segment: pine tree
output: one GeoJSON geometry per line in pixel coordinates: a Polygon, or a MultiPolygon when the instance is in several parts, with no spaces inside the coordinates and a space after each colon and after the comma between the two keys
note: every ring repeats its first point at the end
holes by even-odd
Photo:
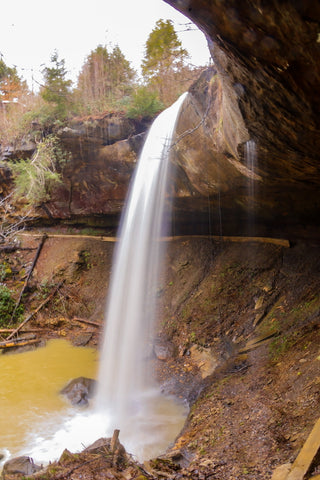
{"type": "Polygon", "coordinates": [[[65,65],[65,59],[60,60],[57,51],[55,51],[50,59],[52,66],[50,67],[45,67],[43,71],[44,81],[44,85],[41,91],[41,95],[44,100],[54,105],[58,117],[62,119],[66,117],[70,103],[70,98],[72,81],[67,79],[66,80],[67,72],[65,65]]]}
{"type": "Polygon", "coordinates": [[[142,63],[142,73],[146,82],[154,87],[158,91],[160,99],[166,106],[176,99],[177,95],[175,80],[176,74],[183,68],[188,57],[188,53],[183,47],[175,31],[171,20],[167,20],[159,19],[156,23],[155,27],[150,34],[145,46],[145,54],[142,63]]]}

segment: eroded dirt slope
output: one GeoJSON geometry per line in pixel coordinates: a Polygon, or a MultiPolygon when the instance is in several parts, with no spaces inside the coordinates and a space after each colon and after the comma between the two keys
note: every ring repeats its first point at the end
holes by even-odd
{"type": "MultiPolygon", "coordinates": [[[[209,238],[187,237],[171,241],[168,245],[165,268],[158,285],[159,317],[155,342],[160,349],[155,349],[149,359],[153,363],[164,391],[173,392],[189,401],[191,410],[183,431],[172,449],[185,467],[167,468],[168,478],[268,479],[276,465],[293,461],[308,435],[319,414],[320,358],[319,318],[320,304],[319,245],[299,243],[288,248],[268,243],[217,242],[209,238]]],[[[114,242],[84,237],[48,237],[45,242],[23,300],[27,312],[37,307],[57,283],[64,281],[57,293],[24,328],[41,329],[37,334],[44,338],[63,336],[78,344],[99,345],[103,316],[114,242]],[[88,320],[95,324],[79,322],[77,318],[88,320]]],[[[1,252],[1,262],[7,266],[6,283],[17,297],[40,240],[32,235],[21,237],[20,249],[12,253],[1,252]]],[[[155,467],[152,478],[162,478],[155,467]]],[[[96,478],[93,465],[89,478],[96,478]]],[[[79,478],[75,472],[71,478],[79,478]]]]}

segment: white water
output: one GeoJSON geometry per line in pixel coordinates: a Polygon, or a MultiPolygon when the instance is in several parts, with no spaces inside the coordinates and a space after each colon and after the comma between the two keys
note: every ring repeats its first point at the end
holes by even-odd
{"type": "Polygon", "coordinates": [[[151,128],[142,151],[128,198],[119,233],[120,240],[116,248],[111,279],[109,287],[109,296],[106,317],[106,328],[102,350],[98,383],[99,387],[96,400],[98,412],[107,412],[113,428],[119,428],[121,439],[133,433],[134,437],[142,428],[142,435],[146,424],[152,422],[155,406],[158,402],[159,393],[147,368],[147,359],[152,348],[152,331],[155,318],[156,291],[164,242],[158,240],[167,233],[164,218],[168,207],[166,193],[169,168],[169,153],[177,115],[186,95],[184,94],[168,109],[158,116],[151,128]]]}

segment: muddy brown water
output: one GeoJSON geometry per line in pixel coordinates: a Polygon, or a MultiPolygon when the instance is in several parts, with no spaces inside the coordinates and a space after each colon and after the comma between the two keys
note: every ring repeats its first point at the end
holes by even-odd
{"type": "MultiPolygon", "coordinates": [[[[31,456],[36,462],[45,464],[49,461],[57,459],[65,448],[75,452],[81,450],[103,436],[110,436],[113,432],[106,432],[106,419],[94,414],[91,408],[74,407],[58,392],[72,379],[80,376],[96,378],[99,360],[97,351],[93,348],[73,346],[65,340],[57,339],[48,341],[46,346],[29,352],[0,355],[0,454],[4,455],[2,464],[8,459],[22,454],[31,456]]],[[[129,452],[141,457],[147,458],[161,454],[174,439],[181,429],[185,420],[186,407],[169,398],[157,398],[151,416],[146,418],[146,432],[132,432],[131,438],[120,438],[129,452]],[[133,451],[136,447],[138,452],[133,451]]]]}

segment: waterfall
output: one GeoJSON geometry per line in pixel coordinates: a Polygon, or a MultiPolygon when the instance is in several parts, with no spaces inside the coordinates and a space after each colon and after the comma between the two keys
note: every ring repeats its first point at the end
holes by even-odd
{"type": "Polygon", "coordinates": [[[160,237],[167,234],[164,219],[167,207],[166,187],[169,170],[169,152],[177,116],[186,95],[185,93],[175,103],[156,118],[149,132],[137,166],[119,228],[119,241],[115,249],[111,275],[106,313],[106,325],[101,352],[96,401],[97,412],[106,412],[111,420],[112,427],[123,429],[131,428],[133,419],[138,417],[148,403],[154,387],[146,366],[146,358],[150,353],[150,344],[155,315],[156,292],[164,243],[159,241],[160,237]]]}
{"type": "Polygon", "coordinates": [[[260,177],[256,174],[257,152],[256,143],[253,139],[246,142],[244,152],[245,162],[247,170],[247,194],[248,202],[247,200],[248,218],[248,230],[247,234],[250,236],[255,236],[255,183],[260,177]]]}
{"type": "Polygon", "coordinates": [[[255,171],[256,165],[256,160],[257,156],[256,151],[256,144],[254,140],[250,140],[246,142],[245,147],[245,161],[247,169],[251,174],[248,179],[248,193],[252,203],[253,203],[254,197],[254,182],[256,179],[255,171]]]}

